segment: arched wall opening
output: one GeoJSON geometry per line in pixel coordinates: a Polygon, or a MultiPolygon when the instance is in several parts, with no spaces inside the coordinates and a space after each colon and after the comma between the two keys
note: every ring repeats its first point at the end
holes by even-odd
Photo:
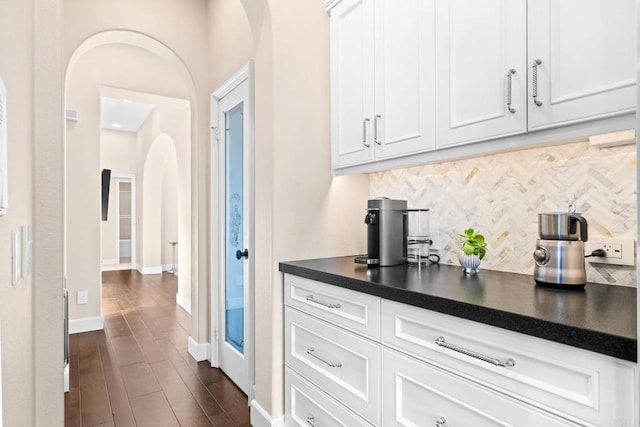
{"type": "MultiPolygon", "coordinates": [[[[192,226],[196,203],[192,197],[194,186],[192,165],[196,143],[197,113],[195,107],[195,86],[188,69],[172,50],[149,36],[131,31],[107,31],[91,36],[77,47],[69,59],[65,79],[65,103],[67,109],[75,109],[78,104],[78,122],[67,122],[65,137],[66,164],[65,179],[66,230],[65,235],[65,272],[68,288],[72,296],[79,290],[89,290],[89,304],[81,306],[70,304],[71,331],[75,322],[83,327],[97,329],[101,327],[100,217],[93,215],[99,204],[93,185],[94,175],[99,174],[100,150],[95,148],[96,141],[100,141],[100,95],[106,93],[112,96],[121,92],[158,102],[156,109],[138,132],[137,164],[138,176],[138,215],[140,222],[138,253],[138,269],[145,273],[145,267],[162,267],[171,263],[172,250],[168,242],[158,241],[153,249],[158,255],[151,259],[144,255],[145,248],[152,249],[145,237],[155,235],[159,241],[164,237],[176,239],[165,232],[145,233],[146,220],[153,221],[150,211],[143,208],[145,187],[150,189],[175,187],[176,193],[170,205],[165,198],[157,198],[165,202],[164,209],[174,206],[178,243],[176,259],[183,261],[178,278],[179,286],[177,299],[182,307],[190,311],[193,293],[191,274],[193,264],[197,262],[197,251],[193,251],[192,226]],[[110,81],[114,87],[105,87],[99,78],[105,67],[99,67],[101,54],[119,55],[128,50],[136,50],[135,56],[153,67],[161,76],[152,76],[137,86],[131,76],[134,72],[123,67],[119,72],[129,76],[110,81]],[[155,158],[156,146],[165,146],[165,162],[147,162],[148,154],[155,158]],[[155,168],[160,168],[160,180],[150,187],[145,178],[155,168]],[[154,79],[164,82],[170,80],[177,82],[170,88],[154,89],[154,79]],[[78,208],[82,203],[86,208],[86,216],[78,208]],[[97,72],[86,72],[92,66],[98,68],[97,72]],[[136,88],[151,93],[135,92],[136,88]],[[170,96],[154,95],[159,92],[170,96]]],[[[119,57],[112,63],[119,64],[119,57]]],[[[164,229],[172,229],[166,223],[164,229]]]]}

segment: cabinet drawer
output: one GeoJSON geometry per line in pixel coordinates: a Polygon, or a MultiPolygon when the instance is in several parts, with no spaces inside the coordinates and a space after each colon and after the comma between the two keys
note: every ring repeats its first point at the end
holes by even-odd
{"type": "Polygon", "coordinates": [[[285,363],[312,383],[374,424],[378,422],[380,351],[380,345],[372,342],[291,308],[285,307],[285,363]]]}
{"type": "Polygon", "coordinates": [[[285,304],[294,307],[345,328],[372,338],[379,341],[380,333],[380,298],[354,291],[287,274],[284,279],[285,285],[285,304]]]}
{"type": "Polygon", "coordinates": [[[286,415],[285,422],[286,427],[292,426],[309,427],[312,425],[327,427],[370,427],[372,426],[360,418],[302,378],[293,371],[287,368],[285,374],[285,411],[286,415]]]}
{"type": "Polygon", "coordinates": [[[635,364],[557,343],[439,313],[385,300],[383,304],[382,337],[383,344],[394,347],[459,375],[540,407],[597,425],[609,425],[614,422],[635,425],[634,403],[638,397],[634,384],[635,364]],[[474,356],[485,356],[500,363],[513,359],[515,366],[497,366],[486,360],[474,356]],[[453,345],[460,348],[452,349],[435,343],[439,337],[443,337],[446,345],[453,345]],[[461,350],[468,350],[474,354],[466,354],[461,350]]]}
{"type": "Polygon", "coordinates": [[[382,425],[386,427],[395,426],[422,426],[455,427],[460,426],[487,427],[491,426],[546,427],[575,426],[576,424],[539,411],[525,404],[481,388],[470,382],[449,374],[442,370],[386,349],[383,352],[383,405],[382,425]]]}

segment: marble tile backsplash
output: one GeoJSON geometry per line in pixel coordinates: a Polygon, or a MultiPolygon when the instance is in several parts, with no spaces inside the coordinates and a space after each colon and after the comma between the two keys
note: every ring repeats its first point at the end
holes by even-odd
{"type": "MultiPolygon", "coordinates": [[[[534,266],[532,255],[538,235],[537,214],[541,212],[565,211],[572,202],[588,221],[590,237],[611,237],[635,239],[637,227],[636,145],[607,148],[591,147],[587,141],[530,149],[375,173],[370,175],[370,193],[372,198],[382,196],[407,200],[410,208],[431,208],[431,231],[439,232],[441,263],[458,265],[458,233],[469,226],[478,229],[486,236],[489,250],[480,268],[527,274],[532,274],[534,266]]],[[[587,277],[590,282],[631,286],[636,286],[636,269],[631,267],[587,263],[587,277]]]]}

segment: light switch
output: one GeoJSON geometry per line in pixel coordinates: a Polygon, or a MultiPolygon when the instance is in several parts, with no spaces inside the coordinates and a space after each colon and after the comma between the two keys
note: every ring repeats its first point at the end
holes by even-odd
{"type": "Polygon", "coordinates": [[[18,282],[20,278],[20,241],[19,234],[16,230],[11,232],[12,250],[11,262],[12,268],[12,285],[15,286],[18,282]]]}

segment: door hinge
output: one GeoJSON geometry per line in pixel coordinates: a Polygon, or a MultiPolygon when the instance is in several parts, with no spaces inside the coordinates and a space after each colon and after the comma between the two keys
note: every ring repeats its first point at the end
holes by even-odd
{"type": "Polygon", "coordinates": [[[219,330],[217,329],[215,330],[214,331],[214,337],[216,341],[219,340],[220,334],[219,335],[219,330]]]}
{"type": "Polygon", "coordinates": [[[211,131],[212,130],[214,138],[218,142],[220,141],[220,137],[219,128],[218,126],[210,126],[211,131]]]}

